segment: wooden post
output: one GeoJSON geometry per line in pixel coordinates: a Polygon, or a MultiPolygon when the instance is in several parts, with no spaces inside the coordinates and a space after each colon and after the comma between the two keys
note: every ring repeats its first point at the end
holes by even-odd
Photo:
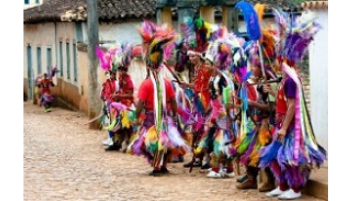
{"type": "Polygon", "coordinates": [[[236,35],[239,31],[239,22],[238,17],[239,11],[237,8],[234,12],[233,25],[233,30],[236,35]]]}
{"type": "Polygon", "coordinates": [[[165,7],[167,8],[157,8],[157,23],[158,25],[167,24],[167,26],[171,28],[173,27],[172,21],[172,17],[171,8],[169,7],[165,7]]]}
{"type": "MultiPolygon", "coordinates": [[[[88,0],[87,2],[88,20],[87,18],[88,28],[88,57],[89,63],[88,61],[89,66],[88,81],[88,114],[89,118],[94,117],[100,113],[100,107],[101,105],[98,94],[97,70],[98,62],[97,57],[95,51],[95,47],[98,45],[99,39],[98,16],[97,11],[97,0],[88,0]]],[[[97,126],[96,122],[89,123],[89,128],[96,128],[97,126]]]]}
{"type": "Polygon", "coordinates": [[[168,26],[168,27],[172,28],[173,27],[172,20],[172,15],[171,8],[169,7],[165,7],[167,8],[163,8],[162,16],[162,20],[163,24],[167,24],[168,26]]]}
{"type": "Polygon", "coordinates": [[[211,6],[202,6],[200,9],[200,15],[202,19],[210,23],[214,23],[215,22],[214,13],[214,8],[211,6]]]}
{"type": "Polygon", "coordinates": [[[227,6],[223,6],[222,9],[222,25],[227,27],[229,31],[230,29],[231,31],[231,27],[228,26],[228,8],[227,6]]]}

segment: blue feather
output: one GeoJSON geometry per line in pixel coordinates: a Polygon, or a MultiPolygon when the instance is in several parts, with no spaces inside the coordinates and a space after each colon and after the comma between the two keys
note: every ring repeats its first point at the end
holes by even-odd
{"type": "Polygon", "coordinates": [[[274,140],[271,144],[263,148],[262,149],[260,152],[260,162],[258,166],[260,168],[264,168],[269,166],[271,162],[272,162],[277,158],[279,149],[282,145],[282,143],[276,140],[274,140]]]}
{"type": "Polygon", "coordinates": [[[237,8],[241,10],[243,14],[245,22],[246,22],[247,30],[247,34],[251,41],[252,40],[259,40],[261,37],[260,25],[259,24],[258,16],[254,8],[250,3],[243,1],[241,1],[236,4],[234,8],[236,9],[237,8]]]}
{"type": "Polygon", "coordinates": [[[191,89],[187,88],[183,90],[185,91],[184,92],[189,99],[192,99],[194,95],[194,93],[191,89]]]}

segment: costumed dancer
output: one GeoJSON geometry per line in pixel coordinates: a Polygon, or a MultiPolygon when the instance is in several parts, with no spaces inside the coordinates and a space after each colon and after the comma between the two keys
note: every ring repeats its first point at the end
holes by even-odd
{"type": "Polygon", "coordinates": [[[271,54],[264,54],[267,56],[265,60],[267,61],[273,57],[273,47],[274,49],[273,37],[267,34],[263,35],[261,32],[258,21],[260,21],[261,17],[258,18],[257,14],[252,6],[248,3],[240,2],[237,6],[245,13],[246,18],[255,19],[255,20],[246,21],[250,32],[249,37],[251,41],[247,43],[246,51],[249,62],[250,68],[253,78],[247,81],[245,88],[247,89],[248,105],[247,112],[246,110],[247,117],[242,119],[241,126],[240,135],[236,143],[237,157],[239,157],[241,163],[246,166],[246,175],[237,181],[236,188],[241,189],[257,189],[262,192],[272,190],[274,188],[274,181],[269,169],[266,169],[264,173],[267,177],[266,181],[264,181],[258,189],[257,178],[260,169],[258,168],[259,156],[259,150],[271,142],[271,131],[272,127],[270,118],[273,112],[272,107],[273,103],[270,104],[267,93],[264,92],[262,82],[267,82],[267,79],[277,78],[269,66],[264,66],[263,50],[260,45],[265,41],[265,47],[264,52],[268,52],[271,54]],[[261,44],[257,42],[259,37],[261,44]]]}
{"type": "Polygon", "coordinates": [[[127,107],[120,111],[119,109],[110,105],[110,109],[112,108],[118,111],[113,111],[114,115],[112,116],[113,122],[106,128],[109,132],[113,132],[114,137],[113,144],[106,149],[107,151],[114,150],[119,150],[121,147],[123,152],[126,152],[127,146],[128,145],[133,131],[133,127],[131,123],[133,120],[133,113],[135,112],[135,108],[133,100],[133,96],[134,86],[132,80],[130,76],[127,72],[129,67],[131,63],[133,46],[129,43],[124,43],[117,45],[116,55],[113,59],[113,69],[117,69],[118,75],[118,90],[112,94],[113,103],[117,102],[127,107]]]}
{"type": "MultiPolygon", "coordinates": [[[[193,136],[192,143],[192,147],[196,148],[199,142],[204,127],[201,122],[205,122],[205,118],[209,117],[210,104],[209,81],[211,74],[204,69],[204,60],[203,55],[206,51],[208,46],[208,42],[211,37],[211,33],[215,31],[215,27],[209,23],[200,18],[193,19],[189,18],[181,26],[181,27],[185,35],[185,44],[187,48],[187,54],[191,63],[194,67],[189,70],[190,78],[189,83],[181,82],[181,87],[185,88],[185,92],[189,98],[193,103],[193,108],[191,108],[191,115],[193,118],[193,122],[191,126],[193,136]]],[[[205,156],[206,163],[202,166],[203,154],[199,155],[194,155],[192,160],[184,165],[184,167],[201,167],[202,170],[206,170],[210,168],[210,156],[205,156]]]]}
{"type": "MultiPolygon", "coordinates": [[[[246,124],[246,129],[242,130],[241,136],[236,143],[236,150],[241,163],[246,166],[246,180],[236,184],[237,189],[257,189],[257,177],[260,169],[258,168],[259,156],[259,151],[261,147],[265,146],[271,142],[271,133],[272,127],[270,119],[272,111],[272,107],[270,107],[268,97],[260,88],[260,80],[264,78],[260,65],[260,61],[256,44],[254,44],[248,56],[251,72],[254,77],[247,81],[248,108],[247,113],[247,119],[245,120],[246,124]]],[[[271,185],[265,183],[257,190],[262,191],[269,191],[266,189],[272,190],[274,184],[272,180],[268,181],[271,185]]],[[[264,72],[269,79],[268,74],[264,72]]]]}
{"type": "Polygon", "coordinates": [[[227,70],[232,65],[232,50],[234,42],[233,40],[237,40],[234,35],[228,33],[226,27],[221,27],[215,34],[217,39],[208,46],[208,50],[205,59],[205,66],[207,71],[211,73],[211,77],[209,83],[211,102],[210,101],[211,109],[211,114],[208,120],[209,124],[202,135],[201,140],[197,149],[196,153],[203,149],[208,153],[212,152],[212,167],[210,171],[207,175],[208,178],[234,177],[234,169],[233,158],[231,152],[234,152],[234,148],[235,136],[233,132],[231,119],[224,106],[229,101],[230,95],[234,90],[234,84],[227,70]],[[224,168],[220,168],[223,161],[225,163],[224,168]],[[224,172],[223,169],[227,169],[224,172]]]}
{"type": "Polygon", "coordinates": [[[276,128],[273,137],[272,143],[261,150],[259,167],[270,167],[280,185],[275,189],[265,195],[270,196],[277,196],[281,199],[297,199],[301,197],[301,191],[308,180],[312,168],[319,167],[326,159],[326,151],[318,143],[315,137],[304,97],[302,84],[296,70],[298,63],[303,57],[310,43],[320,27],[314,20],[303,15],[294,19],[291,23],[282,11],[273,10],[280,28],[280,36],[282,36],[278,49],[278,54],[282,69],[283,79],[279,85],[279,89],[277,95],[276,118],[276,128]]]}
{"type": "MultiPolygon", "coordinates": [[[[100,97],[103,102],[103,114],[105,114],[101,117],[100,122],[101,128],[105,125],[110,125],[112,122],[112,116],[113,116],[110,111],[110,104],[114,101],[113,96],[113,94],[119,90],[118,87],[119,86],[118,81],[116,78],[116,71],[117,73],[116,64],[114,67],[113,62],[113,61],[117,51],[117,48],[112,47],[110,48],[105,52],[98,46],[96,48],[96,53],[100,62],[100,66],[103,71],[105,71],[106,79],[106,80],[102,85],[102,87],[100,93],[100,97]]],[[[115,143],[114,142],[113,136],[114,138],[113,132],[109,131],[106,133],[108,134],[108,138],[102,142],[103,145],[107,147],[111,146],[115,143]]]]}
{"type": "Polygon", "coordinates": [[[181,147],[191,149],[182,138],[175,124],[177,116],[177,107],[175,99],[175,94],[171,84],[167,79],[163,78],[161,73],[159,73],[160,69],[164,67],[162,63],[164,62],[164,48],[176,38],[177,34],[174,30],[170,29],[165,26],[159,27],[148,21],[144,21],[139,31],[142,37],[143,43],[143,50],[144,56],[149,73],[149,77],[141,83],[138,93],[138,99],[136,115],[138,122],[142,124],[139,130],[139,134],[132,142],[129,146],[131,153],[135,155],[142,155],[146,157],[148,161],[152,166],[153,170],[149,175],[158,176],[168,173],[167,164],[173,149],[181,147]],[[144,117],[141,115],[144,110],[144,117]]]}
{"type": "Polygon", "coordinates": [[[51,93],[51,92],[50,88],[55,86],[55,85],[52,80],[52,79],[55,75],[56,71],[57,73],[58,71],[56,67],[54,67],[51,72],[50,76],[46,73],[43,74],[43,78],[40,82],[38,86],[40,89],[41,87],[41,94],[40,103],[41,107],[43,105],[45,109],[44,111],[46,112],[50,112],[51,110],[51,105],[54,100],[54,96],[51,93]]]}

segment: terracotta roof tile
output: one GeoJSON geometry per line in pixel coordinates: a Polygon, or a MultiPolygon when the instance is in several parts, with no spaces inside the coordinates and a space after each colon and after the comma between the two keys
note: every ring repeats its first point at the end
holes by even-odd
{"type": "MultiPolygon", "coordinates": [[[[47,21],[86,21],[87,17],[87,5],[86,0],[46,0],[41,6],[25,10],[24,11],[24,23],[33,23],[47,21]]],[[[151,17],[155,15],[155,10],[156,0],[98,0],[98,10],[99,20],[101,21],[122,20],[126,18],[132,18],[151,17]]]]}
{"type": "MultiPolygon", "coordinates": [[[[35,23],[49,21],[86,21],[87,17],[87,0],[47,0],[40,6],[24,10],[24,23],[35,23]]],[[[129,19],[151,18],[156,16],[156,0],[98,0],[98,9],[99,21],[113,21],[129,19]]],[[[281,7],[285,10],[301,10],[301,4],[291,4],[292,0],[246,0],[254,4],[258,2],[266,3],[272,6],[281,7]]],[[[240,0],[228,0],[227,3],[234,3],[240,0]]],[[[177,15],[177,8],[172,11],[174,16],[177,15]]],[[[219,11],[221,15],[221,8],[219,11]]]]}
{"type": "Polygon", "coordinates": [[[301,5],[303,8],[312,9],[328,9],[328,0],[325,0],[321,1],[307,1],[302,3],[301,5]]]}

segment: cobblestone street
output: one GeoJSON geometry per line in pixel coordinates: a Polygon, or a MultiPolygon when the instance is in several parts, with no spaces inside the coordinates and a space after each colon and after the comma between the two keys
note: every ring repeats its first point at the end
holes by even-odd
{"type": "MultiPolygon", "coordinates": [[[[267,198],[264,193],[260,193],[255,190],[236,190],[235,185],[235,179],[207,179],[204,174],[199,173],[195,168],[192,173],[188,173],[188,169],[184,169],[181,163],[170,164],[169,169],[171,174],[160,177],[147,176],[151,169],[144,158],[129,155],[118,152],[105,152],[100,142],[106,137],[105,131],[91,130],[84,123],[88,122],[88,118],[80,113],[65,110],[58,108],[53,108],[51,113],[43,113],[44,109],[25,101],[24,109],[24,201],[50,201],[77,200],[128,201],[132,200],[139,201],[145,200],[170,201],[176,200],[219,201],[240,201],[277,200],[277,198],[267,198]]],[[[302,201],[319,201],[321,200],[304,195],[302,201]]]]}

